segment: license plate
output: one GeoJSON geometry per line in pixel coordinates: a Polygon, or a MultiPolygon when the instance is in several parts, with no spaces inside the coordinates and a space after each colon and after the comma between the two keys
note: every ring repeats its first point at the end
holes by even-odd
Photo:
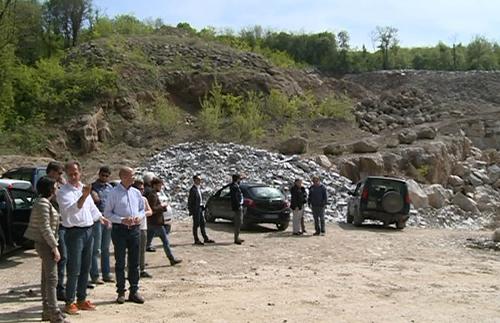
{"type": "Polygon", "coordinates": [[[262,216],[264,217],[262,218],[271,220],[274,219],[278,219],[279,217],[278,215],[270,214],[266,214],[262,216]]]}
{"type": "Polygon", "coordinates": [[[367,204],[367,208],[371,208],[370,209],[376,208],[376,202],[372,201],[369,201],[367,204]]]}

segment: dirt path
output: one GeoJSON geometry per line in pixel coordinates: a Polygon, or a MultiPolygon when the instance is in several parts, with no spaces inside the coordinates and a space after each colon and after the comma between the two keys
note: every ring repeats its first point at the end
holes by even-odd
{"type": "MultiPolygon", "coordinates": [[[[97,311],[84,313],[70,319],[74,322],[455,322],[500,322],[500,256],[498,252],[469,249],[464,246],[466,238],[484,236],[488,233],[461,231],[416,229],[410,228],[401,232],[369,226],[357,229],[345,224],[329,225],[326,237],[292,237],[290,232],[276,232],[270,227],[261,227],[243,234],[245,245],[238,246],[231,243],[231,225],[224,223],[210,225],[209,234],[218,242],[215,246],[192,247],[189,223],[178,223],[171,237],[175,254],[185,260],[179,267],[166,266],[167,261],[163,252],[147,253],[148,270],[155,278],[141,280],[141,287],[146,300],[144,305],[130,304],[118,305],[113,302],[116,296],[112,285],[99,286],[90,292],[90,297],[98,306],[97,311]]],[[[31,249],[0,261],[0,322],[40,321],[41,307],[39,296],[39,260],[31,249]]]]}

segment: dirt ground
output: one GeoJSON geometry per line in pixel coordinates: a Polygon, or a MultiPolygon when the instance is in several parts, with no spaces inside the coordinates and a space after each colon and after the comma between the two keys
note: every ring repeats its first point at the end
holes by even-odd
{"type": "MultiPolygon", "coordinates": [[[[305,236],[296,238],[289,232],[278,232],[271,226],[259,226],[241,235],[247,241],[241,246],[232,244],[231,223],[212,223],[208,230],[210,237],[217,241],[216,245],[192,246],[190,222],[177,222],[170,237],[176,255],[185,261],[177,267],[170,267],[163,252],[147,253],[148,271],[155,277],[141,280],[141,290],[146,299],[144,306],[131,303],[119,305],[114,302],[116,296],[113,284],[103,285],[89,291],[89,298],[98,305],[96,312],[85,312],[71,318],[72,322],[452,322],[500,322],[500,256],[499,252],[470,249],[464,246],[467,238],[485,237],[487,232],[453,231],[408,228],[401,232],[374,226],[365,226],[359,229],[345,224],[330,224],[324,237],[305,236]]],[[[0,261],[0,322],[29,322],[40,321],[41,307],[39,292],[39,261],[33,249],[16,253],[0,261]]],[[[313,229],[308,223],[309,233],[313,229]]]]}

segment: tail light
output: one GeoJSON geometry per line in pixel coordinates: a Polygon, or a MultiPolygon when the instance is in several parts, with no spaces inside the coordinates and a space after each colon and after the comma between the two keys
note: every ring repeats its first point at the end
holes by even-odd
{"type": "Polygon", "coordinates": [[[8,190],[12,190],[14,188],[12,184],[9,184],[7,187],[8,190]]]}
{"type": "Polygon", "coordinates": [[[368,190],[368,189],[369,188],[365,187],[362,192],[361,197],[362,200],[368,200],[369,195],[368,190]]]}
{"type": "Polygon", "coordinates": [[[411,199],[409,193],[406,193],[404,200],[405,204],[411,204],[411,199]]]}
{"type": "Polygon", "coordinates": [[[250,208],[255,208],[256,206],[256,205],[255,201],[249,198],[245,198],[243,202],[243,205],[250,208]]]}

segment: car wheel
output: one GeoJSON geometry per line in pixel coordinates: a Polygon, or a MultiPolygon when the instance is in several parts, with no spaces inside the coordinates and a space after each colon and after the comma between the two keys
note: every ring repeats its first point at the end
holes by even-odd
{"type": "Polygon", "coordinates": [[[0,255],[1,257],[4,253],[6,249],[6,241],[4,233],[2,228],[0,226],[0,255]]]}
{"type": "Polygon", "coordinates": [[[346,215],[346,223],[350,223],[349,224],[353,223],[354,218],[353,215],[350,214],[349,210],[347,210],[346,215]]]}
{"type": "Polygon", "coordinates": [[[406,221],[404,220],[400,220],[396,222],[396,227],[399,231],[400,230],[404,229],[406,225],[406,221]]]}
{"type": "Polygon", "coordinates": [[[278,230],[280,231],[284,231],[288,228],[289,224],[289,221],[284,221],[276,224],[278,230]]]}
{"type": "Polygon", "coordinates": [[[364,219],[361,215],[359,211],[353,216],[353,222],[354,226],[361,226],[364,220],[364,219]]]}
{"type": "Polygon", "coordinates": [[[389,191],[384,194],[384,195],[382,199],[382,206],[385,212],[393,214],[396,213],[400,212],[401,210],[404,206],[404,202],[403,198],[400,194],[399,192],[393,191],[389,191]]]}
{"type": "Polygon", "coordinates": [[[206,222],[210,223],[214,223],[216,218],[212,214],[209,208],[207,207],[205,210],[205,218],[206,222]]]}

